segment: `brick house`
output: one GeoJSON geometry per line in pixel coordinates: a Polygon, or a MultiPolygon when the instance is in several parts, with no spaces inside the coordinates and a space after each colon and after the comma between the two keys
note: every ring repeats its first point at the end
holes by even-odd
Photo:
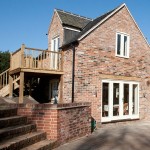
{"type": "Polygon", "coordinates": [[[91,104],[92,117],[98,123],[126,120],[143,119],[149,119],[149,100],[150,96],[149,92],[150,86],[150,81],[149,77],[150,71],[150,62],[149,64],[150,49],[149,45],[130,12],[125,4],[124,4],[95,19],[88,18],[67,12],[57,9],[55,9],[48,31],[48,50],[42,51],[43,50],[29,48],[24,45],[18,50],[11,55],[11,66],[9,71],[9,89],[4,87],[0,92],[0,95],[4,96],[8,94],[12,96],[15,89],[18,88],[17,81],[20,80],[19,84],[19,103],[23,103],[23,96],[26,92],[40,102],[45,103],[61,103],[84,102],[90,102],[91,104]]]}
{"type": "Polygon", "coordinates": [[[49,45],[48,49],[53,49],[53,46],[59,41],[59,45],[63,53],[64,60],[63,65],[63,69],[64,73],[60,80],[60,85],[62,88],[60,102],[66,103],[75,102],[91,102],[92,108],[92,117],[98,122],[107,122],[140,119],[149,119],[149,105],[150,93],[149,95],[150,83],[149,77],[150,71],[149,64],[150,49],[149,45],[130,12],[125,4],[122,5],[107,13],[93,20],[88,18],[69,13],[61,10],[55,10],[49,29],[48,37],[49,45]]]}

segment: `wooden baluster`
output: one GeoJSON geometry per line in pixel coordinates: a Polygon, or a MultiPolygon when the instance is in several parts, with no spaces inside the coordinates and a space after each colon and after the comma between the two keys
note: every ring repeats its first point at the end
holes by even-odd
{"type": "Polygon", "coordinates": [[[34,68],[34,64],[33,59],[34,53],[32,49],[31,52],[31,69],[34,68]]]}
{"type": "Polygon", "coordinates": [[[23,103],[23,99],[24,89],[24,72],[20,72],[20,80],[19,93],[19,103],[23,103]]]}
{"type": "Polygon", "coordinates": [[[4,73],[3,76],[3,88],[4,86],[4,81],[5,77],[4,79],[4,73]]]}
{"type": "Polygon", "coordinates": [[[44,69],[44,63],[45,55],[45,51],[43,51],[42,54],[42,69],[44,69]]]}
{"type": "Polygon", "coordinates": [[[8,78],[7,76],[7,71],[6,73],[6,86],[8,82],[7,79],[8,81],[7,77],[8,78]]]}
{"type": "MultiPolygon", "coordinates": [[[[38,55],[37,64],[37,68],[41,68],[40,65],[39,61],[40,63],[40,52],[38,50],[38,55]]],[[[42,60],[42,55],[41,58],[42,60]]]]}
{"type": "Polygon", "coordinates": [[[24,66],[26,69],[26,60],[27,62],[26,53],[26,48],[24,51],[24,66]]]}
{"type": "Polygon", "coordinates": [[[48,67],[48,52],[46,52],[46,69],[50,69],[48,67]]]}
{"type": "Polygon", "coordinates": [[[24,68],[24,54],[25,46],[26,45],[22,44],[21,49],[21,68],[24,68]]]}
{"type": "Polygon", "coordinates": [[[10,70],[14,69],[13,68],[12,57],[12,53],[10,53],[10,70]]]}
{"type": "Polygon", "coordinates": [[[49,52],[49,69],[51,69],[51,52],[49,52]]]}
{"type": "Polygon", "coordinates": [[[9,97],[13,97],[13,77],[9,75],[9,97]]]}
{"type": "Polygon", "coordinates": [[[60,66],[60,70],[63,71],[63,63],[64,53],[65,52],[61,51],[61,59],[60,66]]]}

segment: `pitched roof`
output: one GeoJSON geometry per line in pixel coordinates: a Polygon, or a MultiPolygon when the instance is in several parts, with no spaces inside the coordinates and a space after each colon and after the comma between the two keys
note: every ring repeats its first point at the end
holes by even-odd
{"type": "Polygon", "coordinates": [[[71,39],[65,43],[64,44],[62,47],[66,46],[74,42],[76,42],[85,35],[86,36],[85,34],[87,33],[98,24],[104,20],[108,18],[107,17],[111,16],[111,15],[121,8],[125,6],[125,4],[123,4],[118,7],[106,13],[99,17],[98,17],[92,21],[91,21],[83,28],[82,29],[82,30],[75,38],[71,39]]]}
{"type": "Polygon", "coordinates": [[[58,14],[62,24],[63,26],[67,25],[65,26],[69,26],[80,29],[80,30],[85,27],[88,23],[92,21],[92,19],[90,18],[88,18],[81,16],[68,12],[58,9],[55,9],[55,10],[58,14]]]}

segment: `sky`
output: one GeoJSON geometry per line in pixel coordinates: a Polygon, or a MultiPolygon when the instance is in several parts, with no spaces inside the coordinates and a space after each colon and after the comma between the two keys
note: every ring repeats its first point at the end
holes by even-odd
{"type": "Polygon", "coordinates": [[[44,49],[47,49],[48,45],[48,40],[47,36],[48,30],[55,7],[56,8],[71,12],[79,15],[88,17],[95,18],[115,8],[121,4],[125,2],[135,20],[146,38],[150,44],[150,0],[0,0],[0,51],[8,51],[13,52],[20,48],[22,43],[28,47],[44,49]]]}

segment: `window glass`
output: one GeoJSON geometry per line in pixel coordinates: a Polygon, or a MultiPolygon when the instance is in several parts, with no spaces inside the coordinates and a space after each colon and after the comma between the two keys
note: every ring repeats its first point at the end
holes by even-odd
{"type": "Polygon", "coordinates": [[[103,117],[107,117],[109,114],[108,115],[109,111],[109,83],[103,83],[102,88],[103,89],[102,96],[102,106],[103,104],[102,109],[102,115],[103,117]]]}
{"type": "Polygon", "coordinates": [[[117,33],[117,45],[116,49],[117,53],[116,51],[117,56],[126,57],[130,57],[128,56],[129,54],[129,36],[122,33],[117,33]]]}
{"type": "Polygon", "coordinates": [[[120,48],[121,44],[121,35],[118,34],[117,37],[117,54],[120,55],[121,54],[120,52],[121,46],[120,48]]]}
{"type": "Polygon", "coordinates": [[[132,105],[132,114],[138,114],[138,85],[137,84],[133,84],[133,92],[132,105]]]}
{"type": "Polygon", "coordinates": [[[114,83],[113,86],[113,116],[118,116],[119,114],[119,101],[120,97],[119,96],[119,83],[114,83]]]}
{"type": "Polygon", "coordinates": [[[127,36],[124,36],[124,51],[123,55],[126,56],[127,56],[127,36]]]}
{"type": "MultiPolygon", "coordinates": [[[[123,94],[124,92],[123,97],[123,115],[128,115],[129,113],[129,84],[124,84],[124,90],[123,94]]],[[[130,92],[131,92],[131,91],[130,90],[130,92]]]]}
{"type": "Polygon", "coordinates": [[[53,39],[52,40],[52,45],[53,43],[52,50],[53,51],[57,52],[59,50],[60,38],[58,37],[53,39]]]}

